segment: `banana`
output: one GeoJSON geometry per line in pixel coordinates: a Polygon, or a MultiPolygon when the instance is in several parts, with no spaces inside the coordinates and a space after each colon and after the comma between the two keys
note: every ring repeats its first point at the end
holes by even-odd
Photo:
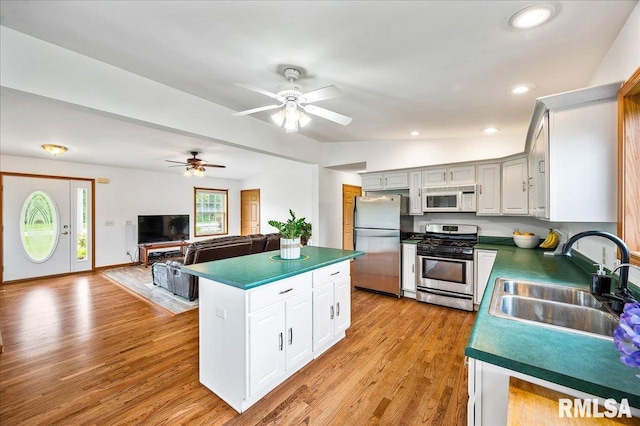
{"type": "Polygon", "coordinates": [[[558,245],[559,241],[559,237],[556,232],[553,231],[553,229],[550,229],[545,240],[538,246],[541,248],[554,248],[558,245]]]}
{"type": "Polygon", "coordinates": [[[555,233],[550,229],[545,240],[538,246],[541,248],[551,248],[551,244],[553,243],[553,236],[555,233]]]}

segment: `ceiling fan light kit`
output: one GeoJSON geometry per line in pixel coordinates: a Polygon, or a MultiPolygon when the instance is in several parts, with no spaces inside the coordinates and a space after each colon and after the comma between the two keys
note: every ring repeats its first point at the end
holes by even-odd
{"type": "Polygon", "coordinates": [[[271,120],[277,125],[285,128],[287,133],[296,132],[310,123],[311,119],[305,112],[346,126],[353,120],[349,117],[323,108],[307,104],[341,96],[344,94],[340,89],[332,85],[306,93],[302,93],[302,88],[294,82],[300,77],[300,72],[293,68],[286,68],[283,73],[289,83],[279,86],[276,94],[248,84],[237,83],[238,86],[263,94],[279,101],[280,105],[270,105],[234,113],[234,116],[246,115],[278,108],[282,108],[276,113],[271,115],[271,120]]]}

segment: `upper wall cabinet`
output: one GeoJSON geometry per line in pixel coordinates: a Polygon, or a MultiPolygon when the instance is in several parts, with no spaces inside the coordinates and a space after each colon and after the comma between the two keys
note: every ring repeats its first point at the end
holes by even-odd
{"type": "Polygon", "coordinates": [[[477,215],[501,215],[501,163],[486,164],[478,165],[477,170],[477,215]]]}
{"type": "Polygon", "coordinates": [[[612,84],[584,89],[537,99],[527,136],[527,148],[530,155],[529,170],[532,174],[529,191],[533,191],[531,213],[537,217],[556,222],[614,222],[618,219],[616,213],[617,145],[616,141],[617,123],[616,115],[617,111],[616,95],[621,83],[612,84]]]}
{"type": "Polygon", "coordinates": [[[423,170],[422,173],[422,187],[433,186],[451,185],[470,184],[474,184],[476,181],[476,169],[475,164],[471,166],[465,166],[446,168],[439,168],[423,170]]]}
{"type": "Polygon", "coordinates": [[[409,189],[408,172],[393,172],[391,173],[378,173],[366,174],[362,176],[362,187],[363,191],[389,190],[392,189],[409,189]]]}
{"type": "Polygon", "coordinates": [[[501,210],[504,215],[529,215],[528,200],[528,193],[529,187],[527,165],[527,158],[524,157],[508,161],[502,162],[502,206],[501,210]]]}
{"type": "Polygon", "coordinates": [[[423,215],[422,206],[422,171],[414,171],[409,173],[409,213],[413,215],[423,215]]]}

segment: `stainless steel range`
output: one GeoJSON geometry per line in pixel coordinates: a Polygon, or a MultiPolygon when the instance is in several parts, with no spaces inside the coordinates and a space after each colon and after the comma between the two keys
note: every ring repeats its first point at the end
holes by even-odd
{"type": "Polygon", "coordinates": [[[418,301],[436,304],[471,311],[473,310],[473,247],[477,242],[477,226],[471,225],[460,225],[428,224],[422,240],[417,243],[417,290],[416,297],[418,301]]]}

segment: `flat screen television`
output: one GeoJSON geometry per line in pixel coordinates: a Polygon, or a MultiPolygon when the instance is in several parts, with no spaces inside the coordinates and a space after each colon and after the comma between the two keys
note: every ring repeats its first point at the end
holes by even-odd
{"type": "Polygon", "coordinates": [[[138,215],[138,244],[172,241],[188,240],[190,227],[189,219],[189,215],[138,215]]]}

